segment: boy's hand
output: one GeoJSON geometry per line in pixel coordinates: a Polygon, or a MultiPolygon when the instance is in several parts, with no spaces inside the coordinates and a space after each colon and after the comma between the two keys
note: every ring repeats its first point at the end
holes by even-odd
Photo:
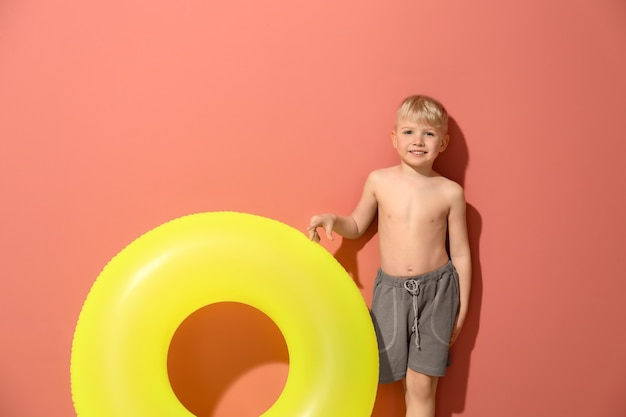
{"type": "Polygon", "coordinates": [[[325,229],[327,238],[332,241],[334,238],[332,234],[333,229],[335,220],[335,216],[330,214],[324,214],[320,215],[316,215],[311,218],[309,225],[307,229],[310,240],[319,243],[321,239],[317,231],[317,227],[322,227],[325,229]]]}
{"type": "Polygon", "coordinates": [[[459,318],[458,314],[457,317],[455,321],[454,328],[452,333],[450,342],[449,346],[453,345],[457,339],[461,331],[463,325],[459,319],[459,318]]]}
{"type": "Polygon", "coordinates": [[[455,327],[451,336],[451,340],[450,341],[449,346],[452,346],[455,342],[460,332],[461,328],[457,327],[455,327]]]}

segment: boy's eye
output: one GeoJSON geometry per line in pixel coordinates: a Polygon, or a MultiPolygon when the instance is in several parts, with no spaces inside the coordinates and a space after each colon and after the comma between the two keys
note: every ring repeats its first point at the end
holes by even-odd
{"type": "Polygon", "coordinates": [[[406,130],[403,132],[405,135],[409,135],[413,133],[413,131],[411,130],[406,130]]]}
{"type": "Polygon", "coordinates": [[[425,132],[425,135],[428,136],[434,136],[434,132],[425,132]]]}

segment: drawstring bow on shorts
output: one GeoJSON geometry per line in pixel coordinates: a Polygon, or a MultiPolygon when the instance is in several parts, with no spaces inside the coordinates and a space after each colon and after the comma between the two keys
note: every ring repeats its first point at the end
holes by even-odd
{"type": "Polygon", "coordinates": [[[412,296],[412,301],[414,316],[414,320],[412,330],[416,334],[415,341],[416,345],[418,349],[421,349],[419,327],[418,328],[419,322],[418,297],[420,293],[421,285],[421,281],[414,279],[409,279],[404,282],[404,287],[412,296]]]}

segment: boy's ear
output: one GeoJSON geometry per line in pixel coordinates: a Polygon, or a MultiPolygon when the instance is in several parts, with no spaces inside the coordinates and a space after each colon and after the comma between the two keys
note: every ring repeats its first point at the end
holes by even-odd
{"type": "Polygon", "coordinates": [[[445,134],[445,136],[444,136],[441,144],[440,151],[441,152],[445,151],[448,146],[450,139],[449,134],[445,134]]]}
{"type": "Polygon", "coordinates": [[[397,135],[395,130],[394,129],[391,133],[391,137],[393,146],[397,149],[397,135]]]}

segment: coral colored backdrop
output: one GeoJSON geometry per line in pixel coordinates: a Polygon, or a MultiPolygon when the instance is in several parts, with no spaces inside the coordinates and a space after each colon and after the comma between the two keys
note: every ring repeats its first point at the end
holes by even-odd
{"type": "MultiPolygon", "coordinates": [[[[350,212],[369,170],[397,162],[389,137],[395,106],[408,93],[428,93],[443,100],[453,117],[452,144],[439,163],[440,170],[465,185],[469,205],[469,224],[475,260],[471,315],[453,354],[453,364],[439,391],[439,416],[495,417],[560,416],[626,416],[626,340],[623,299],[626,288],[622,260],[626,232],[624,102],[626,94],[626,6],[622,0],[432,1],[336,1],[238,0],[226,2],[184,0],[32,1],[4,0],[0,5],[0,176],[2,199],[0,226],[0,415],[9,417],[74,416],[70,391],[69,364],[73,330],[84,299],[103,266],[126,245],[145,232],[169,220],[189,213],[222,210],[244,211],[277,219],[304,231],[310,215],[320,211],[350,212]]],[[[270,406],[283,387],[288,369],[288,352],[278,329],[263,315],[243,305],[223,304],[203,308],[184,321],[172,342],[168,365],[175,392],[188,407],[201,416],[257,416],[270,406]]],[[[355,241],[324,243],[353,275],[368,303],[377,262],[376,236],[355,241]]],[[[404,416],[400,384],[380,388],[374,413],[378,417],[404,416]]]]}

